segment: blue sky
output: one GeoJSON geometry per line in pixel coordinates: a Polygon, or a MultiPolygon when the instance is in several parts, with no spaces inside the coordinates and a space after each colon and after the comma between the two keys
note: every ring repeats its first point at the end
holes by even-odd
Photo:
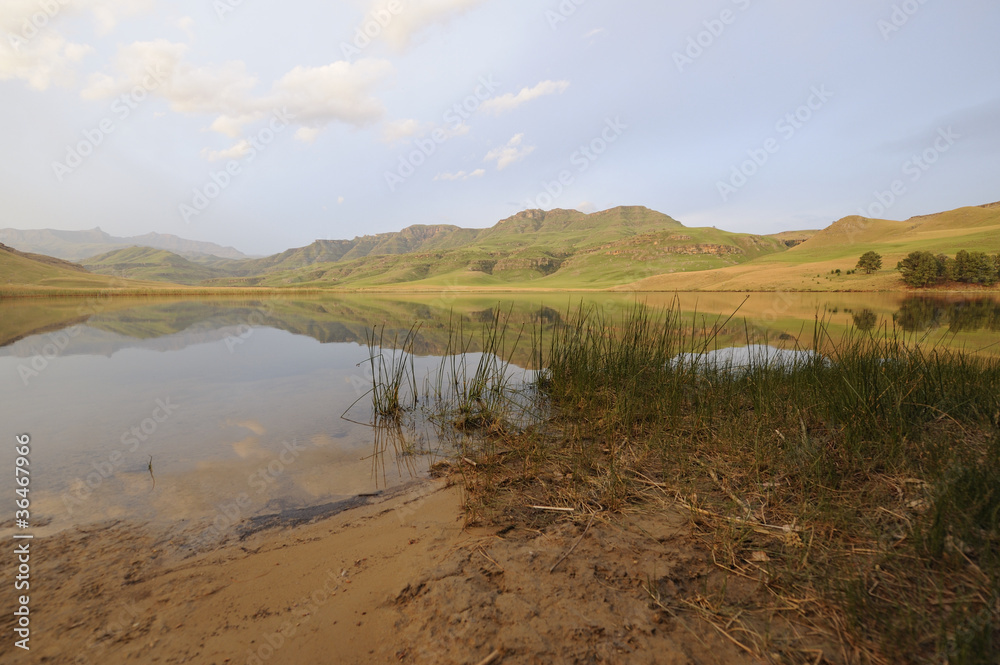
{"type": "Polygon", "coordinates": [[[319,238],[347,238],[436,222],[483,228],[528,207],[599,210],[620,205],[647,205],[687,224],[761,233],[820,227],[851,213],[895,219],[997,200],[1000,148],[1000,5],[990,0],[850,0],[816,3],[715,0],[699,3],[581,0],[377,0],[265,2],[249,0],[5,0],[0,10],[0,200],[4,201],[0,227],[83,229],[99,226],[112,234],[172,233],[264,255],[319,238]]]}

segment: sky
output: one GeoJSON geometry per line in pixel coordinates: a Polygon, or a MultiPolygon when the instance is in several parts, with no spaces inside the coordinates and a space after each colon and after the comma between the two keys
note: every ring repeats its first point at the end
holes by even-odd
{"type": "Polygon", "coordinates": [[[414,223],[486,227],[527,208],[597,211],[621,205],[645,205],[689,225],[756,233],[823,227],[848,214],[897,219],[1000,200],[1000,5],[994,0],[850,0],[815,2],[776,0],[645,1],[560,0],[3,0],[0,9],[0,228],[102,229],[118,237],[157,232],[219,243],[259,256],[312,242],[399,230],[414,223]]]}

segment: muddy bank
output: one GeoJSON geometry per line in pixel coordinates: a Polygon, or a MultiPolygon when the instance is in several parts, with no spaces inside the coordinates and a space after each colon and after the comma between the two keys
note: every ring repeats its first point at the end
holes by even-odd
{"type": "MultiPolygon", "coordinates": [[[[497,663],[603,662],[656,663],[758,662],[697,611],[678,614],[670,608],[725,597],[727,604],[759,592],[759,583],[726,575],[712,563],[710,553],[693,538],[686,515],[663,506],[615,518],[566,515],[539,532],[512,525],[499,529],[463,529],[462,491],[444,480],[419,482],[392,493],[364,498],[364,504],[305,524],[254,529],[207,553],[184,548],[185,538],[126,523],[72,529],[35,542],[31,652],[16,651],[8,638],[0,646],[0,661],[7,663],[428,663],[477,663],[498,651],[497,663]]],[[[10,635],[11,621],[4,617],[3,633],[10,635]]]]}

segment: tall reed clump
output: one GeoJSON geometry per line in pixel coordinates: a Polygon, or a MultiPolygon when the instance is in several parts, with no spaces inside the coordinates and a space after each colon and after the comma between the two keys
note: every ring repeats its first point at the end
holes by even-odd
{"type": "MultiPolygon", "coordinates": [[[[701,354],[711,349],[715,338],[687,324],[676,306],[658,311],[639,306],[616,317],[581,307],[543,334],[535,335],[539,395],[553,407],[548,435],[509,444],[508,475],[496,474],[490,504],[507,488],[565,504],[618,509],[663,490],[703,515],[719,515],[717,538],[731,538],[733,519],[746,526],[744,538],[724,545],[735,562],[740,547],[766,548],[772,562],[770,585],[791,595],[809,589],[811,611],[823,604],[852,625],[855,637],[871,651],[918,662],[987,663],[1000,642],[1000,358],[921,346],[889,326],[832,338],[823,321],[817,320],[811,345],[785,364],[752,359],[739,368],[684,361],[682,354],[701,354]],[[790,538],[762,543],[753,528],[780,526],[790,538]]],[[[498,511],[517,512],[512,503],[498,511]]]]}
{"type": "Polygon", "coordinates": [[[467,334],[463,320],[449,321],[449,340],[438,371],[433,391],[438,413],[459,429],[498,433],[521,420],[528,407],[527,403],[518,399],[522,389],[515,385],[515,378],[520,370],[512,365],[512,359],[521,341],[523,329],[512,330],[510,321],[511,311],[504,313],[498,309],[490,312],[490,319],[483,324],[478,337],[473,333],[467,334]]]}
{"type": "Polygon", "coordinates": [[[420,326],[415,324],[407,332],[401,342],[396,333],[389,344],[385,338],[385,326],[379,332],[376,327],[366,334],[366,343],[369,353],[368,361],[370,365],[372,386],[371,393],[373,414],[376,419],[398,419],[405,410],[405,401],[408,396],[411,402],[411,407],[415,407],[418,397],[413,356],[413,345],[420,326]]]}

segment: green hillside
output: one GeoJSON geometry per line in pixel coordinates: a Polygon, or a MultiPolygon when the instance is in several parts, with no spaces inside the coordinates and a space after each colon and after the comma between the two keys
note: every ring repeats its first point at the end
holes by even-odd
{"type": "MultiPolygon", "coordinates": [[[[231,274],[222,269],[194,262],[171,252],[144,247],[130,247],[124,249],[116,250],[83,260],[81,264],[92,272],[107,275],[125,278],[169,282],[178,284],[195,285],[207,280],[223,277],[231,274]]],[[[225,264],[228,260],[216,259],[215,264],[225,264]]]]}
{"type": "Polygon", "coordinates": [[[0,298],[16,296],[46,296],[110,294],[121,295],[138,295],[194,292],[188,287],[173,283],[127,279],[90,272],[82,265],[48,256],[23,252],[0,244],[0,298]]]}
{"type": "Polygon", "coordinates": [[[573,210],[526,210],[483,230],[444,225],[414,225],[397,232],[358,237],[351,240],[322,240],[263,258],[237,260],[204,255],[181,256],[166,250],[134,246],[103,253],[82,262],[90,271],[110,276],[203,287],[344,288],[400,287],[405,288],[602,288],[632,282],[647,275],[710,269],[739,264],[764,255],[785,251],[789,244],[778,238],[725,232],[714,228],[688,228],[666,215],[641,207],[621,207],[589,215],[573,210]]]}
{"type": "Polygon", "coordinates": [[[320,241],[264,259],[225,266],[236,278],[213,280],[211,284],[233,286],[301,286],[362,288],[396,286],[405,288],[480,287],[599,288],[630,282],[650,274],[719,268],[788,249],[781,240],[746,234],[736,234],[711,228],[688,228],[666,215],[641,207],[621,207],[589,215],[573,210],[526,210],[485,229],[464,229],[448,226],[412,226],[398,233],[363,237],[348,241],[320,241]]]}
{"type": "Polygon", "coordinates": [[[111,288],[117,286],[117,281],[102,275],[94,275],[78,264],[47,256],[21,252],[0,243],[0,290],[4,286],[29,284],[39,288],[65,289],[111,288]]]}
{"type": "Polygon", "coordinates": [[[895,265],[912,251],[925,251],[952,256],[960,250],[981,251],[991,254],[1000,252],[1000,203],[969,207],[898,221],[873,219],[851,216],[841,219],[785,252],[769,254],[737,266],[707,272],[672,275],[663,274],[637,281],[622,288],[640,290],[709,290],[732,291],[748,290],[889,291],[904,288],[895,265]],[[847,275],[847,271],[854,268],[860,255],[873,250],[883,257],[883,269],[872,275],[861,274],[847,275]],[[839,269],[840,275],[829,274],[839,269]]]}
{"type": "Polygon", "coordinates": [[[413,225],[398,232],[358,237],[351,240],[323,240],[264,258],[241,260],[201,256],[188,259],[166,250],[138,247],[120,249],[85,260],[87,269],[108,277],[88,273],[79,265],[7,250],[5,283],[33,288],[106,288],[110,277],[148,281],[142,286],[259,289],[431,290],[472,289],[494,290],[529,289],[752,290],[884,291],[902,288],[895,263],[913,250],[952,255],[961,249],[1000,252],[1000,205],[990,204],[897,221],[846,217],[819,231],[786,232],[770,236],[733,233],[713,228],[688,228],[667,215],[642,207],[621,207],[591,214],[570,210],[526,210],[483,230],[443,225],[413,225]],[[882,254],[884,269],[875,274],[847,274],[866,251],[882,254]],[[22,269],[12,267],[15,259],[33,262],[22,269]]]}
{"type": "Polygon", "coordinates": [[[880,252],[886,260],[885,268],[894,268],[897,261],[912,251],[924,250],[936,253],[953,254],[962,249],[995,252],[1000,250],[1000,206],[995,205],[968,207],[936,214],[919,216],[902,222],[864,218],[852,216],[841,219],[780,257],[771,257],[774,262],[797,264],[855,257],[869,250],[880,252]]]}
{"type": "Polygon", "coordinates": [[[394,255],[417,252],[448,249],[461,246],[474,240],[479,230],[443,225],[433,226],[415,225],[398,232],[359,237],[352,240],[318,240],[306,247],[290,249],[275,255],[254,260],[218,262],[213,265],[225,269],[233,276],[249,276],[291,270],[318,263],[329,263],[353,260],[373,255],[394,255]]]}

